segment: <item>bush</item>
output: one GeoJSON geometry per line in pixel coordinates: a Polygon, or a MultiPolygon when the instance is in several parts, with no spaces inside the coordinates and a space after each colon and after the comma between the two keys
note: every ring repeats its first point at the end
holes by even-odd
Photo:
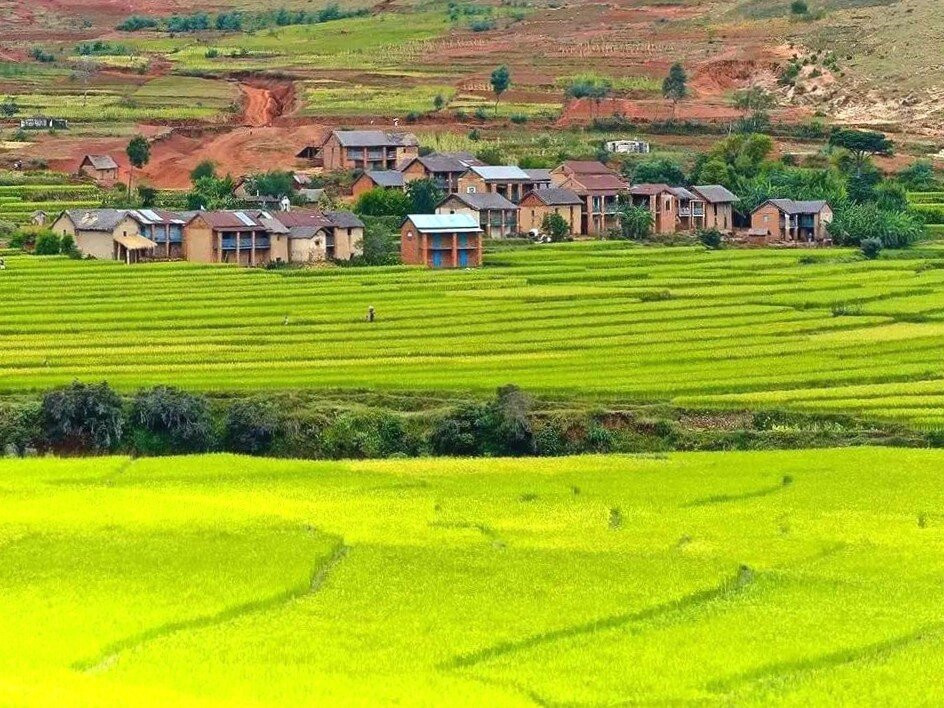
{"type": "Polygon", "coordinates": [[[249,399],[233,401],[227,412],[225,423],[224,437],[226,449],[247,454],[264,454],[270,450],[279,432],[280,422],[275,406],[267,401],[249,399]]]}
{"type": "Polygon", "coordinates": [[[498,388],[491,418],[495,426],[494,434],[495,454],[518,456],[532,454],[534,450],[533,430],[529,416],[531,405],[530,398],[518,387],[511,384],[498,388]]]}
{"type": "Polygon", "coordinates": [[[35,240],[34,253],[37,255],[59,255],[61,248],[61,242],[60,237],[51,232],[44,232],[37,235],[35,240]]]}
{"type": "Polygon", "coordinates": [[[72,453],[85,452],[102,452],[114,449],[120,442],[123,429],[122,400],[105,382],[97,385],[88,385],[75,382],[67,387],[53,390],[45,394],[42,400],[40,415],[42,433],[46,444],[55,451],[72,453]]]}
{"type": "Polygon", "coordinates": [[[519,113],[515,113],[510,116],[510,121],[513,123],[518,125],[527,123],[528,119],[527,115],[519,113]]]}
{"type": "Polygon", "coordinates": [[[75,243],[74,238],[70,235],[62,235],[60,242],[60,253],[74,259],[79,259],[83,256],[75,243]]]}
{"type": "Polygon", "coordinates": [[[484,106],[480,106],[475,109],[474,114],[475,118],[482,121],[487,120],[489,116],[487,110],[484,106]]]}
{"type": "Polygon", "coordinates": [[[541,225],[541,231],[546,234],[555,242],[563,241],[570,233],[570,226],[566,220],[559,214],[555,212],[546,214],[541,225]]]}
{"type": "Polygon", "coordinates": [[[462,406],[437,421],[434,426],[429,439],[430,447],[435,454],[457,456],[474,456],[483,454],[486,447],[486,439],[492,436],[493,423],[489,406],[476,403],[470,403],[462,406]]]}
{"type": "Polygon", "coordinates": [[[713,249],[717,249],[721,247],[723,240],[723,236],[719,230],[715,229],[700,229],[695,233],[698,239],[706,248],[713,249]]]}
{"type": "Polygon", "coordinates": [[[804,15],[808,14],[808,6],[806,0],[792,0],[790,7],[791,13],[795,15],[804,15]]]}
{"type": "Polygon", "coordinates": [[[877,238],[868,238],[863,240],[860,245],[863,255],[869,259],[874,259],[879,255],[883,247],[881,239],[877,238]]]}
{"type": "Polygon", "coordinates": [[[34,402],[21,403],[15,402],[11,403],[3,402],[0,406],[0,454],[4,453],[8,448],[16,454],[22,456],[26,454],[28,448],[33,445],[42,438],[40,423],[40,405],[34,402]]]}
{"type": "Polygon", "coordinates": [[[132,403],[129,424],[132,430],[132,446],[135,451],[148,454],[204,452],[213,446],[213,427],[208,401],[202,396],[188,393],[172,387],[159,386],[138,391],[132,403]]]}

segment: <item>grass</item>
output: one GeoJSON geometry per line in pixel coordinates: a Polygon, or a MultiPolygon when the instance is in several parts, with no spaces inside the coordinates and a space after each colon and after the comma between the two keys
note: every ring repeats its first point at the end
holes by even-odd
{"type": "Polygon", "coordinates": [[[423,113],[432,111],[435,96],[442,95],[448,102],[455,93],[455,89],[447,85],[395,86],[354,85],[333,81],[308,82],[304,87],[305,107],[302,112],[307,115],[344,116],[369,115],[401,115],[412,112],[423,113]]]}
{"type": "Polygon", "coordinates": [[[329,269],[284,273],[182,263],[153,264],[130,268],[111,262],[77,262],[62,258],[10,257],[0,278],[0,337],[0,391],[36,390],[76,380],[106,380],[128,392],[141,385],[171,383],[200,390],[307,389],[363,389],[486,392],[508,382],[549,395],[581,395],[726,408],[783,407],[815,411],[866,412],[874,418],[931,428],[944,427],[944,368],[938,355],[944,340],[944,269],[936,246],[866,262],[852,251],[705,250],[699,247],[642,248],[617,242],[591,242],[505,251],[487,255],[485,268],[475,271],[434,272],[415,268],[329,269]],[[379,321],[369,326],[363,321],[368,306],[375,306],[379,321]]]}
{"type": "Polygon", "coordinates": [[[944,667],[944,626],[940,621],[942,520],[941,451],[864,449],[525,460],[433,460],[326,463],[211,456],[193,458],[0,461],[0,595],[12,612],[0,614],[0,695],[5,703],[46,706],[64,696],[80,704],[156,704],[439,703],[446,694],[457,702],[496,705],[604,703],[819,704],[826,702],[910,705],[944,700],[937,670],[944,667]]]}

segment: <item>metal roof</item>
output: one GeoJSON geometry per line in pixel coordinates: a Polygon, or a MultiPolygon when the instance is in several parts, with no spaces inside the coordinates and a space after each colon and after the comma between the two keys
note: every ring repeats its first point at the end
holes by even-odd
{"type": "Polygon", "coordinates": [[[418,146],[418,140],[412,133],[398,132],[388,132],[377,130],[357,130],[343,131],[337,130],[333,132],[342,146],[349,147],[393,147],[418,146]]]}
{"type": "Polygon", "coordinates": [[[470,214],[412,214],[407,217],[420,232],[446,232],[453,233],[458,232],[477,233],[481,231],[478,220],[470,214]]]}
{"type": "Polygon", "coordinates": [[[405,185],[403,174],[397,170],[376,170],[374,171],[368,171],[366,174],[373,182],[382,187],[401,187],[405,185]]]}
{"type": "Polygon", "coordinates": [[[487,181],[531,181],[531,179],[525,171],[516,166],[484,166],[474,165],[469,168],[481,177],[487,181]]]}
{"type": "Polygon", "coordinates": [[[552,170],[540,168],[531,168],[523,170],[533,182],[549,182],[552,180],[551,171],[552,170]]]}

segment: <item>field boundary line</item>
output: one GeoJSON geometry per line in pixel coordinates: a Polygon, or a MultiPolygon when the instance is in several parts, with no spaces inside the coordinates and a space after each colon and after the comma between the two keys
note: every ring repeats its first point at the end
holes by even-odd
{"type": "Polygon", "coordinates": [[[689,594],[668,602],[631,612],[612,615],[515,640],[504,641],[485,648],[459,655],[437,666],[441,669],[462,669],[504,655],[526,650],[545,644],[621,627],[630,624],[652,620],[664,616],[669,615],[734,594],[751,584],[756,578],[755,574],[742,568],[733,578],[727,578],[718,585],[689,594]]]}
{"type": "Polygon", "coordinates": [[[150,642],[179,632],[200,629],[219,624],[223,624],[246,615],[269,610],[304,596],[317,593],[323,586],[331,574],[347,555],[351,548],[340,538],[336,537],[337,543],[328,556],[315,565],[307,582],[259,600],[254,600],[229,607],[217,612],[188,619],[166,623],[129,636],[108,645],[95,657],[74,662],[71,666],[74,670],[92,673],[106,670],[117,664],[122,653],[133,650],[150,642]]]}

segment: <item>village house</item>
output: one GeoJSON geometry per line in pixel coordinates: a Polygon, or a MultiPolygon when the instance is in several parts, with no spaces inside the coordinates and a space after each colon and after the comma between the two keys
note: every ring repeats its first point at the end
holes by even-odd
{"type": "Polygon", "coordinates": [[[377,170],[392,170],[405,161],[418,155],[418,141],[412,133],[390,132],[375,130],[354,130],[348,131],[336,130],[331,132],[321,144],[316,146],[308,146],[298,153],[297,157],[310,160],[316,165],[321,166],[325,171],[350,170],[370,171],[377,170]]]}
{"type": "Polygon", "coordinates": [[[329,260],[347,260],[363,254],[364,223],[351,212],[335,211],[320,212],[311,210],[297,210],[277,214],[274,218],[287,229],[289,242],[288,263],[311,263],[329,260]]]}
{"type": "Polygon", "coordinates": [[[499,194],[488,192],[477,192],[473,193],[458,193],[447,196],[436,208],[436,214],[469,214],[477,220],[486,238],[500,239],[519,233],[518,216],[518,206],[499,194]]]}
{"type": "Polygon", "coordinates": [[[50,227],[56,235],[71,237],[80,253],[97,259],[108,260],[117,260],[132,263],[152,257],[157,244],[151,240],[142,235],[140,223],[135,215],[128,210],[107,209],[65,210],[50,227]]]}
{"type": "Polygon", "coordinates": [[[628,192],[629,185],[612,170],[598,161],[566,161],[550,173],[555,186],[567,189],[577,194],[583,202],[581,217],[582,221],[580,233],[588,235],[602,235],[608,230],[619,226],[619,216],[620,200],[628,192]]]}
{"type": "Polygon", "coordinates": [[[536,170],[530,171],[514,166],[497,166],[471,165],[466,173],[458,181],[458,191],[466,194],[488,192],[499,194],[511,202],[518,203],[526,195],[532,191],[549,187],[551,183],[550,172],[546,170],[536,170]]]}
{"type": "Polygon", "coordinates": [[[701,197],[685,187],[671,187],[670,190],[675,197],[677,204],[677,212],[676,231],[693,231],[702,227],[705,219],[705,203],[701,197]]]}
{"type": "Polygon", "coordinates": [[[155,244],[155,248],[152,254],[154,258],[169,260],[184,259],[183,238],[184,226],[187,220],[187,215],[158,209],[140,209],[129,212],[129,216],[138,223],[140,233],[155,244]]]}
{"type": "Polygon", "coordinates": [[[401,191],[405,189],[406,182],[403,173],[397,170],[377,170],[365,172],[356,179],[352,186],[352,194],[355,200],[362,194],[375,188],[390,189],[401,191]]]}
{"type": "Polygon", "coordinates": [[[409,215],[401,228],[401,258],[404,264],[423,265],[433,268],[466,267],[476,267],[481,265],[482,255],[482,231],[477,220],[471,214],[458,214],[409,215]]]}
{"type": "Polygon", "coordinates": [[[21,119],[19,124],[21,130],[65,130],[69,128],[69,122],[64,119],[39,115],[21,119]]]}
{"type": "Polygon", "coordinates": [[[796,201],[788,199],[769,199],[754,209],[751,215],[751,234],[761,236],[770,242],[782,242],[821,243],[829,239],[826,227],[833,220],[833,212],[827,203],[821,200],[811,201],[796,201]]]}
{"type": "Polygon", "coordinates": [[[650,151],[650,145],[648,142],[636,139],[630,140],[625,139],[621,140],[614,140],[605,142],[605,148],[607,151],[619,154],[648,154],[650,151]]]}
{"type": "Polygon", "coordinates": [[[524,233],[543,233],[543,221],[550,214],[555,213],[561,216],[568,224],[571,235],[578,236],[583,235],[582,224],[582,210],[583,200],[574,192],[568,189],[555,187],[545,189],[535,190],[524,197],[519,204],[519,222],[520,230],[524,233]]]}
{"type": "Polygon", "coordinates": [[[483,166],[482,162],[478,160],[470,153],[459,152],[457,153],[434,153],[410,159],[399,167],[407,183],[421,179],[430,179],[446,194],[456,193],[459,189],[460,178],[467,173],[472,166],[483,166]]]}
{"type": "Polygon", "coordinates": [[[288,238],[288,228],[273,219],[266,211],[201,211],[192,216],[184,228],[184,251],[186,260],[204,263],[236,263],[247,266],[264,265],[270,262],[287,262],[289,257],[288,238]]]}
{"type": "Polygon", "coordinates": [[[653,234],[667,234],[677,232],[680,222],[680,204],[678,195],[675,188],[663,183],[632,185],[629,192],[633,206],[648,208],[653,218],[653,234]]]}
{"type": "Polygon", "coordinates": [[[716,229],[723,232],[731,232],[734,227],[733,205],[740,199],[726,188],[720,185],[692,186],[690,191],[699,196],[705,204],[703,220],[699,227],[709,229],[716,229]]]}
{"type": "Polygon", "coordinates": [[[93,179],[98,183],[109,186],[117,182],[119,166],[112,157],[108,155],[85,155],[81,161],[78,168],[78,174],[84,175],[93,179]]]}

